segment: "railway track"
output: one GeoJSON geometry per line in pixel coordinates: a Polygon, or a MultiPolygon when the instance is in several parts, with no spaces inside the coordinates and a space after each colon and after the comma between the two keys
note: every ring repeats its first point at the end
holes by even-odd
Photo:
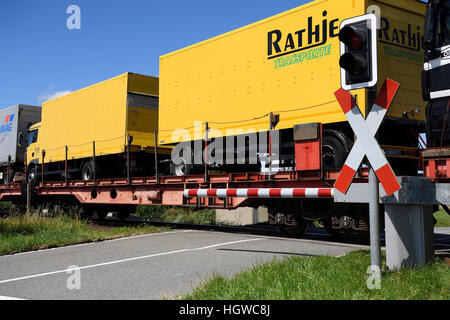
{"type": "MultiPolygon", "coordinates": [[[[102,220],[98,219],[93,219],[92,221],[97,224],[103,226],[112,226],[112,227],[148,225],[164,227],[168,227],[172,229],[179,229],[198,230],[242,234],[263,236],[285,238],[299,238],[285,233],[284,232],[281,227],[269,225],[270,224],[261,224],[250,226],[237,226],[200,224],[180,223],[155,221],[132,216],[126,220],[122,220],[111,218],[107,218],[102,220]]],[[[341,235],[330,235],[323,229],[310,226],[301,239],[323,241],[344,244],[350,244],[367,246],[369,244],[368,239],[363,239],[341,235]]]]}
{"type": "MultiPolygon", "coordinates": [[[[286,235],[280,227],[263,224],[248,226],[207,225],[203,224],[180,223],[155,221],[148,219],[133,216],[126,220],[121,220],[113,218],[99,219],[91,219],[96,224],[102,226],[120,227],[125,226],[132,226],[149,225],[163,227],[168,227],[172,229],[182,229],[197,230],[254,235],[287,238],[297,238],[293,236],[286,235]]],[[[310,226],[307,231],[300,239],[331,242],[338,244],[343,244],[369,246],[368,239],[364,238],[360,239],[343,235],[329,235],[324,229],[310,226]]],[[[435,248],[437,252],[446,256],[450,255],[450,232],[443,234],[439,233],[435,235],[435,248]]],[[[382,246],[385,246],[384,233],[381,238],[382,246]]]]}

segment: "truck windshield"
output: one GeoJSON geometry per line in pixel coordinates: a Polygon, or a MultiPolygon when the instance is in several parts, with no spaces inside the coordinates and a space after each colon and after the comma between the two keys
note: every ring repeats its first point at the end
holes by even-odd
{"type": "Polygon", "coordinates": [[[30,132],[28,141],[28,145],[29,147],[32,143],[36,143],[37,142],[38,134],[38,130],[35,130],[30,132]]]}

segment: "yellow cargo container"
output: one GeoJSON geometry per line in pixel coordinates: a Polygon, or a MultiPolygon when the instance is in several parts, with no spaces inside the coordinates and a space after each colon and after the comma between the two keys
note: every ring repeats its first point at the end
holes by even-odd
{"type": "MultiPolygon", "coordinates": [[[[347,121],[333,93],[340,87],[340,69],[339,64],[340,52],[338,35],[340,23],[345,19],[365,14],[369,8],[380,10],[381,15],[379,35],[379,88],[387,77],[401,83],[401,89],[387,117],[412,126],[423,125],[426,105],[422,100],[420,79],[423,66],[423,48],[422,39],[426,4],[416,0],[317,0],[302,6],[214,38],[160,57],[160,144],[167,144],[200,139],[205,136],[205,126],[199,124],[207,122],[211,128],[210,137],[227,136],[226,131],[232,129],[267,131],[269,127],[268,113],[280,114],[280,121],[276,129],[292,129],[295,125],[309,123],[322,123],[332,128],[343,128],[335,125],[347,121]],[[186,131],[174,131],[182,128],[186,131]]],[[[388,137],[400,135],[391,131],[397,125],[391,122],[389,128],[383,130],[384,144],[402,145],[400,141],[388,137]]],[[[353,91],[363,114],[366,110],[367,100],[366,89],[353,91]]],[[[353,134],[349,130],[346,135],[353,139],[353,134]]]]}
{"type": "MultiPolygon", "coordinates": [[[[91,160],[81,161],[93,157],[95,141],[95,154],[99,162],[103,159],[108,159],[108,163],[98,163],[99,172],[104,171],[104,167],[119,159],[123,160],[123,156],[110,158],[114,155],[122,155],[126,152],[128,135],[132,137],[130,151],[133,155],[133,165],[137,166],[136,161],[145,155],[154,153],[154,132],[158,130],[158,98],[159,82],[158,78],[129,73],[119,76],[52,100],[43,103],[42,112],[42,121],[31,128],[29,146],[27,150],[28,163],[32,165],[42,164],[42,151],[45,151],[45,162],[48,169],[54,173],[61,172],[61,166],[51,165],[65,162],[67,145],[67,159],[70,160],[71,171],[82,169],[83,162],[87,163],[91,160]]],[[[170,154],[170,149],[166,147],[159,150],[160,154],[170,154]]],[[[116,169],[123,170],[124,166],[122,160],[122,165],[115,165],[116,169]]],[[[147,162],[146,166],[153,168],[151,162],[147,162]]]]}

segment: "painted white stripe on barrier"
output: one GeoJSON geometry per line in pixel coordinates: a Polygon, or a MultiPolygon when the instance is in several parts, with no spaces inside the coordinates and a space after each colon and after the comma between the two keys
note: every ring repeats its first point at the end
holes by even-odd
{"type": "Polygon", "coordinates": [[[258,197],[265,198],[270,198],[270,189],[259,189],[258,192],[258,197]]]}
{"type": "Polygon", "coordinates": [[[248,189],[238,189],[237,192],[237,197],[248,197],[248,189]]]}
{"type": "Polygon", "coordinates": [[[201,189],[199,190],[198,191],[198,197],[207,197],[207,194],[208,190],[206,189],[201,189]]]}
{"type": "Polygon", "coordinates": [[[294,198],[293,194],[294,190],[295,189],[282,189],[281,192],[281,196],[284,198],[294,198]]]}
{"type": "Polygon", "coordinates": [[[317,189],[307,189],[305,193],[305,196],[308,198],[318,198],[319,196],[318,197],[319,190],[317,189]]]}
{"type": "Polygon", "coordinates": [[[226,198],[227,196],[227,190],[225,189],[219,189],[221,190],[217,190],[217,197],[222,198],[226,198]]]}

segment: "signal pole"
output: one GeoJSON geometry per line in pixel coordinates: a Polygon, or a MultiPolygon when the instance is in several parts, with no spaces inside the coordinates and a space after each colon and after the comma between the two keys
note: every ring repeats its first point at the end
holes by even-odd
{"type": "MultiPolygon", "coordinates": [[[[340,28],[339,38],[341,43],[341,56],[339,61],[341,69],[341,87],[347,91],[358,89],[367,88],[367,106],[365,111],[366,115],[366,119],[377,98],[378,67],[377,60],[378,55],[377,44],[377,20],[376,16],[372,14],[352,18],[342,21],[340,28]]],[[[379,271],[381,267],[380,224],[379,187],[379,181],[376,175],[375,171],[369,163],[369,216],[370,236],[371,258],[371,273],[376,272],[376,266],[379,271]]]]}
{"type": "MultiPolygon", "coordinates": [[[[369,183],[368,187],[369,191],[369,217],[370,237],[371,259],[371,264],[372,268],[376,265],[381,270],[381,253],[380,230],[381,232],[380,223],[379,188],[379,181],[376,175],[375,171],[369,163],[369,183]]],[[[377,87],[371,87],[367,89],[368,97],[368,101],[366,113],[366,118],[369,113],[375,102],[377,95],[377,87]]]]}

